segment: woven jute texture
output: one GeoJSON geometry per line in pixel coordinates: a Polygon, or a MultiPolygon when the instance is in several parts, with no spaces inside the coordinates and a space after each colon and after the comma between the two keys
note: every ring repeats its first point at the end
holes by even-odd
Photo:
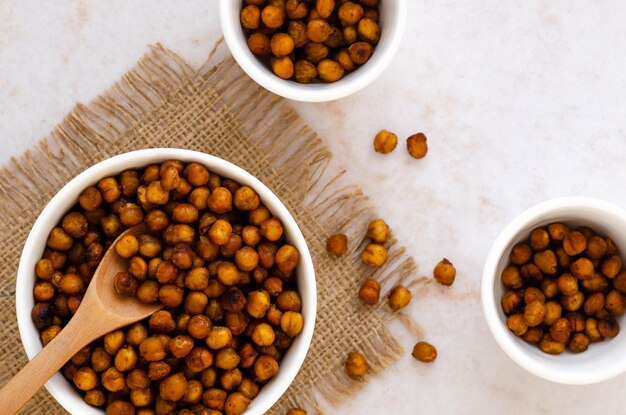
{"type": "MultiPolygon", "coordinates": [[[[283,100],[263,90],[243,74],[232,58],[219,61],[213,57],[198,71],[168,50],[157,45],[146,54],[129,73],[89,105],[78,105],[54,130],[48,137],[22,156],[0,170],[0,356],[0,384],[4,383],[27,362],[20,343],[15,316],[15,276],[23,244],[32,224],[49,199],[69,180],[88,166],[114,155],[141,148],[172,147],[192,149],[215,155],[237,164],[256,176],[278,195],[295,217],[308,242],[316,270],[318,290],[318,314],[313,342],[302,369],[288,391],[269,413],[282,415],[291,407],[304,406],[312,412],[334,413],[333,405],[353,395],[371,375],[360,381],[351,380],[342,369],[347,352],[357,350],[363,352],[372,366],[372,375],[378,373],[397,359],[403,349],[386,328],[390,319],[405,316],[390,312],[384,301],[376,307],[364,307],[355,295],[364,279],[374,277],[382,284],[382,297],[397,283],[415,285],[415,263],[393,239],[389,245],[389,262],[377,270],[361,264],[359,252],[363,249],[367,224],[377,216],[358,187],[347,182],[341,173],[330,161],[332,156],[321,140],[283,100]],[[331,233],[345,232],[350,240],[350,252],[336,260],[326,253],[325,240],[331,233]]],[[[26,414],[60,414],[66,412],[42,389],[22,411],[26,414]]]]}

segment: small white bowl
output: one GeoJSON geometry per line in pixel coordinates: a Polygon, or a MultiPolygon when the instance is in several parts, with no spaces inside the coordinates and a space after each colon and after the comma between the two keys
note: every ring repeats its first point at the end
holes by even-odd
{"type": "Polygon", "coordinates": [[[372,57],[363,65],[334,83],[321,83],[301,84],[291,80],[284,80],[275,75],[270,68],[249,50],[243,28],[240,22],[240,12],[243,2],[239,0],[220,0],[220,20],[225,40],[234,58],[245,72],[256,82],[271,92],[289,99],[307,102],[323,102],[336,100],[345,97],[358,91],[368,85],[380,75],[391,61],[399,46],[405,29],[407,10],[407,0],[381,0],[379,7],[380,17],[381,39],[375,47],[372,57]]]}
{"type": "Polygon", "coordinates": [[[626,336],[623,316],[617,319],[623,331],[612,339],[590,345],[587,351],[579,354],[570,353],[567,349],[560,355],[547,355],[535,345],[529,344],[509,331],[506,325],[506,317],[500,306],[500,299],[506,291],[500,280],[501,271],[509,264],[509,256],[513,245],[528,239],[530,233],[534,228],[554,222],[560,222],[573,226],[587,225],[600,234],[611,238],[623,254],[626,247],[626,211],[614,205],[600,200],[583,197],[567,197],[550,200],[531,207],[513,220],[498,236],[486,259],[482,279],[482,300],[483,310],[489,327],[495,339],[502,349],[520,366],[537,376],[558,383],[579,385],[596,383],[612,378],[626,371],[626,336]]]}
{"type": "MultiPolygon", "coordinates": [[[[76,203],[80,192],[104,177],[117,174],[127,169],[142,167],[172,159],[203,164],[211,171],[249,186],[256,190],[265,206],[282,221],[287,240],[299,250],[301,257],[297,270],[297,279],[299,291],[302,297],[302,312],[305,323],[303,331],[297,338],[282,360],[279,375],[265,386],[246,411],[245,415],[262,415],[282,396],[297,374],[307,354],[314,330],[317,304],[316,285],[313,264],[305,239],[291,214],[275,194],[254,176],[237,166],[217,157],[191,150],[158,148],[135,151],[119,155],[98,163],[81,173],[64,186],[45,207],[33,226],[25,243],[19,265],[16,283],[16,310],[20,336],[28,358],[32,359],[42,348],[38,332],[31,319],[31,310],[34,305],[32,292],[35,279],[34,268],[44,251],[48,234],[68,210],[76,203]]],[[[69,412],[74,415],[102,415],[105,411],[88,405],[61,374],[57,372],[45,386],[53,397],[69,412]]]]}

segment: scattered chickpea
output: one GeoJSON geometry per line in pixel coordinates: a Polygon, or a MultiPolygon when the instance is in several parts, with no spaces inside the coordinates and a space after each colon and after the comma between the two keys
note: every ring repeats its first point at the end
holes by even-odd
{"type": "Polygon", "coordinates": [[[425,157],[428,151],[427,138],[424,134],[420,132],[410,136],[407,139],[407,150],[411,157],[417,159],[421,159],[425,157]]]}
{"type": "Polygon", "coordinates": [[[407,306],[412,299],[412,295],[410,291],[405,287],[400,284],[392,289],[390,293],[388,298],[390,307],[395,310],[398,310],[407,306]]]}
{"type": "Polygon", "coordinates": [[[437,351],[435,347],[430,343],[421,341],[416,344],[413,349],[412,355],[415,359],[425,363],[431,363],[435,361],[437,357],[437,351]]]}
{"type": "Polygon", "coordinates": [[[452,285],[454,283],[456,275],[456,270],[452,263],[445,258],[438,263],[434,270],[434,277],[440,284],[448,286],[452,285]]]}
{"type": "Polygon", "coordinates": [[[326,246],[328,252],[333,255],[338,257],[346,254],[348,250],[348,245],[347,247],[348,242],[346,234],[336,234],[331,236],[327,240],[326,246]]]}
{"type": "Polygon", "coordinates": [[[364,304],[373,305],[377,303],[380,297],[380,285],[376,280],[372,279],[367,279],[362,285],[359,291],[359,297],[364,304]]]}
{"type": "Polygon", "coordinates": [[[356,352],[351,352],[348,356],[346,362],[346,369],[348,374],[353,377],[362,377],[370,371],[370,366],[363,354],[356,352]]]}
{"type": "Polygon", "coordinates": [[[387,252],[386,248],[382,245],[373,243],[369,243],[365,248],[361,255],[361,258],[364,263],[369,266],[376,267],[382,266],[387,260],[387,252]]]}

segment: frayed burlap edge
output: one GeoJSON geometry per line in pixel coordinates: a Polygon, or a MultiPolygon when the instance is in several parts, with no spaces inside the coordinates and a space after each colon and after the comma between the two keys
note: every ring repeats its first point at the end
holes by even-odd
{"type": "MultiPolygon", "coordinates": [[[[286,394],[270,412],[280,414],[298,405],[322,414],[320,399],[336,404],[355,394],[369,377],[359,381],[349,378],[342,367],[348,350],[357,350],[366,354],[375,375],[398,359],[403,349],[385,326],[390,319],[397,317],[417,336],[421,329],[404,314],[391,312],[383,300],[375,308],[361,305],[355,294],[364,279],[374,277],[381,283],[383,296],[398,282],[413,286],[422,282],[412,277],[417,265],[393,239],[389,244],[389,262],[376,270],[361,264],[359,254],[365,243],[364,228],[378,215],[359,188],[346,182],[342,171],[330,165],[332,156],[322,141],[284,100],[265,91],[244,75],[231,58],[215,62],[212,53],[205,65],[197,72],[174,53],[157,44],[119,81],[107,92],[88,105],[78,105],[47,138],[0,170],[0,183],[11,183],[11,187],[0,185],[0,224],[12,224],[0,231],[3,236],[16,235],[17,230],[28,228],[45,203],[67,180],[90,164],[122,151],[151,146],[150,134],[158,132],[157,119],[166,106],[185,106],[201,93],[235,130],[232,137],[246,137],[256,148],[255,163],[271,165],[271,171],[254,172],[276,192],[295,215],[310,245],[318,277],[319,307],[316,331],[310,351],[302,370],[286,394]],[[326,236],[336,232],[345,232],[351,242],[349,254],[340,259],[330,258],[324,251],[326,236]],[[348,325],[360,328],[349,333],[341,329],[348,325]],[[350,320],[339,326],[333,319],[350,320]],[[288,188],[290,197],[283,197],[288,188]],[[15,212],[23,212],[16,219],[15,212]]],[[[55,413],[57,405],[42,391],[33,404],[25,408],[24,413],[55,413]]],[[[13,306],[14,280],[0,282],[0,306],[13,306]]],[[[176,140],[163,139],[159,144],[165,147],[185,147],[185,139],[179,135],[176,140]]],[[[17,359],[11,364],[4,363],[10,373],[15,373],[23,359],[17,359]]],[[[3,322],[2,332],[17,333],[12,322],[3,322]]],[[[21,249],[26,235],[17,234],[13,239],[21,249]]],[[[16,259],[2,255],[10,266],[16,266],[16,259]]],[[[238,163],[249,170],[245,157],[238,163]]],[[[220,149],[216,148],[213,154],[220,155],[220,149]]],[[[3,358],[5,348],[0,348],[3,358]]]]}

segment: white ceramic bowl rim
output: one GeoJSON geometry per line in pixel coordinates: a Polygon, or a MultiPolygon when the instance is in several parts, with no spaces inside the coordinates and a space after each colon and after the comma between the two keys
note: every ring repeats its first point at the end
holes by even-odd
{"type": "MultiPolygon", "coordinates": [[[[545,201],[526,210],[509,223],[496,239],[486,259],[482,276],[481,295],[484,314],[489,328],[496,341],[509,357],[532,374],[557,383],[579,385],[595,383],[609,379],[626,371],[626,355],[621,348],[617,348],[617,342],[608,348],[610,343],[617,341],[620,336],[626,336],[626,333],[621,333],[614,339],[591,345],[587,352],[579,354],[566,353],[557,356],[545,355],[534,346],[525,343],[510,332],[503,321],[503,314],[500,308],[500,298],[496,298],[495,286],[501,284],[497,270],[504,255],[508,255],[508,249],[515,238],[519,238],[520,232],[525,226],[553,212],[568,211],[584,211],[588,214],[601,214],[626,224],[626,211],[615,205],[601,200],[587,197],[564,197],[545,201]],[[562,359],[579,359],[596,349],[603,347],[612,355],[607,361],[597,362],[585,362],[584,368],[573,367],[571,363],[581,362],[582,360],[563,362],[549,366],[541,362],[541,358],[562,359]],[[532,347],[538,353],[533,356],[526,347],[532,347]]],[[[525,240],[529,235],[523,235],[525,240]]]]}
{"type": "Polygon", "coordinates": [[[331,84],[315,83],[305,85],[292,81],[280,79],[269,70],[256,56],[252,54],[247,46],[239,18],[241,0],[220,0],[220,20],[225,40],[234,58],[245,72],[256,82],[271,92],[289,99],[308,102],[320,102],[336,100],[354,93],[368,85],[382,73],[391,61],[400,45],[406,24],[407,8],[407,0],[382,0],[381,5],[380,20],[381,30],[381,39],[369,61],[361,67],[350,73],[340,80],[331,84]],[[385,13],[390,11],[389,22],[385,13]]]}
{"type": "MultiPolygon", "coordinates": [[[[313,264],[305,239],[293,217],[274,193],[255,177],[241,168],[227,161],[205,153],[182,149],[157,148],[134,151],[115,156],[98,163],[79,174],[64,186],[50,201],[43,210],[33,226],[25,243],[19,265],[16,283],[16,310],[20,336],[28,358],[32,359],[42,348],[38,333],[30,317],[34,301],[32,297],[32,288],[35,280],[34,265],[44,251],[46,238],[49,232],[76,202],[80,191],[102,178],[130,168],[137,168],[171,159],[176,159],[188,162],[198,162],[205,165],[212,171],[250,186],[255,189],[268,209],[283,222],[286,237],[301,253],[297,276],[299,289],[303,302],[302,312],[305,322],[303,331],[294,342],[282,361],[280,374],[265,386],[246,411],[246,415],[262,415],[282,396],[297,374],[306,356],[313,335],[317,305],[317,296],[313,264]]],[[[87,405],[61,374],[57,372],[45,386],[53,397],[69,412],[76,415],[103,415],[103,410],[87,405]]]]}

